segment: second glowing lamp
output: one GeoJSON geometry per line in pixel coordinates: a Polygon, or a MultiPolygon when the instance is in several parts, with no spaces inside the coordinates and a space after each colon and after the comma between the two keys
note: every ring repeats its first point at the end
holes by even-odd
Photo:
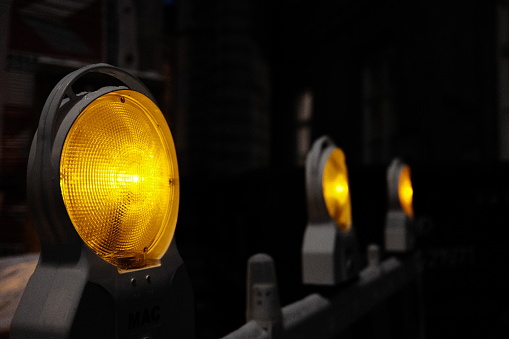
{"type": "Polygon", "coordinates": [[[306,192],[308,211],[308,223],[305,231],[302,249],[302,260],[303,280],[304,284],[329,285],[335,285],[356,275],[358,271],[358,257],[355,233],[353,228],[348,173],[344,153],[327,135],[316,140],[308,154],[306,161],[306,192]]]}

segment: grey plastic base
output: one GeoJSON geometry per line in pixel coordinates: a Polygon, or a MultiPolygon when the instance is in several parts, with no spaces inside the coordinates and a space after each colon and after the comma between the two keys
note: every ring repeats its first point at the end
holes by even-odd
{"type": "Polygon", "coordinates": [[[389,252],[406,252],[410,251],[414,248],[415,242],[414,228],[413,221],[409,219],[403,211],[391,210],[386,214],[385,235],[385,250],[389,252]]]}
{"type": "Polygon", "coordinates": [[[347,232],[341,232],[337,226],[331,222],[330,224],[316,225],[308,225],[305,232],[302,250],[302,271],[304,284],[327,285],[335,285],[350,279],[356,275],[358,271],[358,254],[355,236],[352,228],[347,232]]]}

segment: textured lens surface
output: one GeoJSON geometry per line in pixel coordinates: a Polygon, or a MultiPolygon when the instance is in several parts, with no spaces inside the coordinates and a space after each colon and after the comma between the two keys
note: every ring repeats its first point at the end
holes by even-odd
{"type": "Polygon", "coordinates": [[[125,266],[143,266],[146,259],[158,259],[164,254],[173,236],[177,215],[179,195],[178,172],[175,151],[170,131],[162,114],[152,101],[140,93],[129,90],[121,90],[104,95],[91,102],[81,113],[70,128],[62,150],[60,166],[60,182],[63,199],[72,223],[85,243],[103,258],[117,265],[123,262],[131,262],[125,266]]]}
{"type": "Polygon", "coordinates": [[[411,218],[414,216],[413,205],[413,189],[411,179],[411,172],[409,166],[406,165],[402,167],[400,174],[398,186],[398,194],[400,203],[403,210],[406,215],[411,218]]]}
{"type": "Polygon", "coordinates": [[[335,148],[330,155],[324,167],[322,182],[323,193],[326,207],[330,216],[342,230],[349,230],[351,226],[351,208],[347,168],[344,154],[341,149],[335,148]]]}

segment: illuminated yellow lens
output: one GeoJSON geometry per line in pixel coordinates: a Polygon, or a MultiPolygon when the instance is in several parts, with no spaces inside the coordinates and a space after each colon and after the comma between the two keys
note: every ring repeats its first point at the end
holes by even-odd
{"type": "Polygon", "coordinates": [[[130,90],[121,90],[103,95],[90,103],[79,115],[68,132],[61,155],[60,164],[60,183],[63,199],[70,218],[76,230],[85,243],[101,257],[123,269],[141,267],[161,258],[166,251],[174,233],[179,203],[179,182],[176,155],[170,131],[162,113],[152,101],[141,93],[130,90]]]}
{"type": "Polygon", "coordinates": [[[413,205],[413,190],[411,180],[410,166],[404,165],[400,173],[398,185],[398,194],[401,206],[404,212],[407,216],[411,218],[414,216],[413,205]]]}
{"type": "Polygon", "coordinates": [[[337,147],[331,153],[325,165],[322,182],[323,193],[326,207],[330,216],[342,230],[350,230],[352,222],[351,213],[351,207],[349,189],[347,168],[343,151],[337,147]]]}

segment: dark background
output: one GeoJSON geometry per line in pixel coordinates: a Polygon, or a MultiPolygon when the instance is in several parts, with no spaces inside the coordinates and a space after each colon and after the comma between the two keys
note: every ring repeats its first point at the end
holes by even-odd
{"type": "Polygon", "coordinates": [[[89,0],[79,3],[0,0],[0,254],[7,256],[38,250],[38,241],[26,205],[25,185],[28,150],[44,101],[55,84],[70,71],[90,63],[106,62],[133,72],[151,89],[169,122],[177,148],[181,180],[181,203],[176,238],[195,291],[197,333],[200,338],[214,338],[226,335],[244,323],[246,259],[263,251],[275,259],[282,305],[286,305],[313,291],[300,283],[300,247],[307,220],[304,184],[304,157],[314,139],[327,134],[344,150],[349,168],[354,224],[362,254],[369,243],[383,244],[383,229],[387,202],[385,170],[395,156],[404,158],[412,167],[416,215],[422,222],[418,247],[422,254],[425,322],[427,338],[504,338],[509,332],[507,245],[506,230],[509,225],[509,115],[508,8],[505,1],[447,1],[215,0],[135,1],[89,0]],[[309,107],[302,103],[304,98],[312,98],[309,107]]]}

